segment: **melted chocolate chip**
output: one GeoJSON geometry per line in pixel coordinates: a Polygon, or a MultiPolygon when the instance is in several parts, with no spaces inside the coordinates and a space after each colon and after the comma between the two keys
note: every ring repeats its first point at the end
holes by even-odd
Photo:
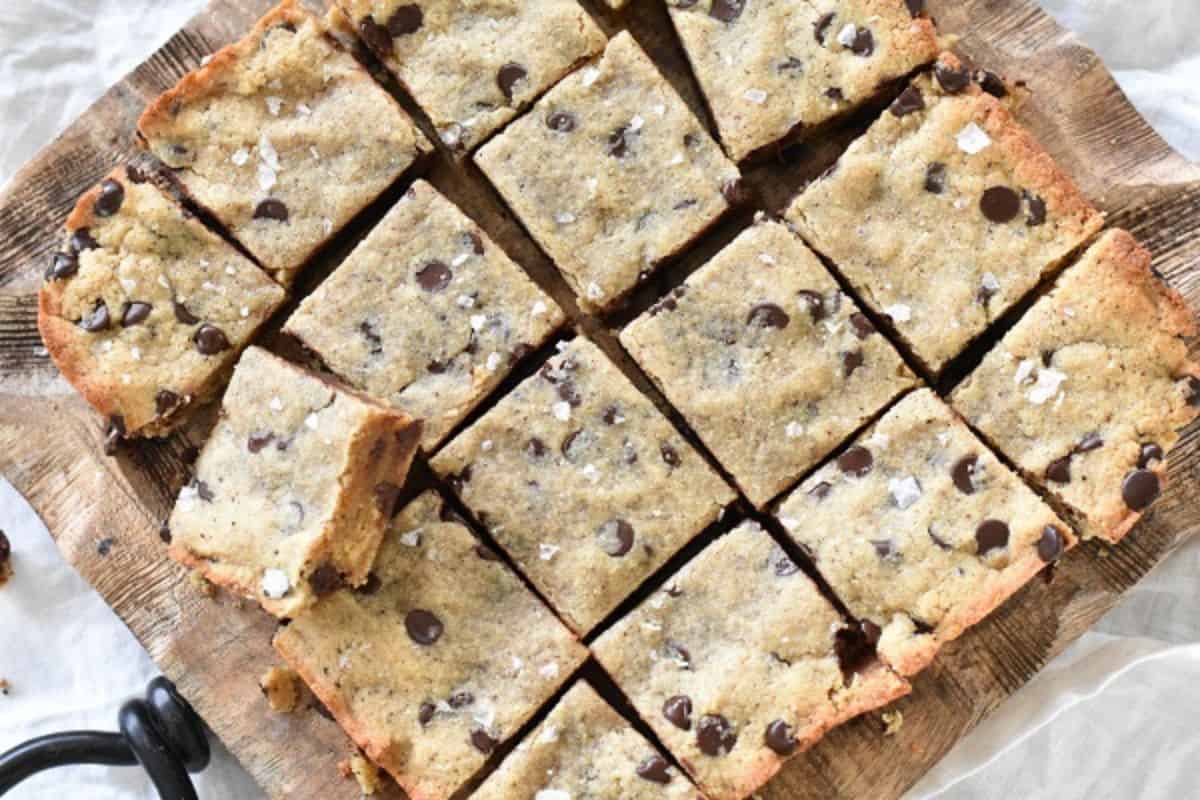
{"type": "Polygon", "coordinates": [[[782,756],[788,756],[795,752],[798,742],[793,733],[793,727],[780,718],[770,723],[765,730],[764,743],[773,751],[782,756]]]}
{"type": "Polygon", "coordinates": [[[635,536],[634,530],[631,524],[622,519],[613,519],[605,522],[598,527],[596,533],[597,544],[603,552],[612,557],[617,558],[625,556],[632,548],[635,536]]]}
{"type": "Polygon", "coordinates": [[[693,707],[691,699],[683,694],[670,697],[664,704],[662,711],[665,718],[678,728],[687,731],[691,729],[692,723],[691,718],[693,707]]]}
{"type": "Polygon", "coordinates": [[[126,303],[123,309],[120,324],[124,327],[130,327],[144,322],[149,316],[152,310],[151,304],[147,303],[134,301],[126,303]]]}
{"type": "Polygon", "coordinates": [[[978,461],[978,455],[970,454],[959,459],[952,468],[951,473],[953,482],[956,488],[964,494],[971,495],[977,490],[974,481],[974,474],[978,461]]]}
{"type": "Polygon", "coordinates": [[[257,205],[253,214],[253,219],[264,219],[285,222],[289,219],[289,212],[286,204],[279,200],[273,198],[269,198],[262,201],[257,205]]]}
{"type": "Polygon", "coordinates": [[[1200,378],[1189,376],[1186,378],[1187,388],[1187,394],[1186,401],[1190,406],[1195,407],[1200,406],[1200,378]]]}
{"type": "Polygon", "coordinates": [[[90,230],[86,228],[81,228],[74,231],[71,236],[68,244],[69,250],[77,255],[87,250],[99,248],[99,244],[90,233],[90,230]]]}
{"type": "Polygon", "coordinates": [[[827,312],[823,296],[818,292],[811,290],[798,290],[797,295],[801,302],[807,306],[814,322],[819,321],[827,316],[827,312]]]}
{"type": "Polygon", "coordinates": [[[1008,94],[1008,90],[1002,78],[995,73],[985,70],[981,70],[976,74],[976,79],[982,89],[989,94],[997,98],[1005,98],[1008,94]]]}
{"type": "Polygon", "coordinates": [[[182,404],[182,398],[174,392],[166,389],[160,389],[155,396],[155,405],[157,417],[167,417],[178,409],[182,404]]]}
{"type": "Polygon", "coordinates": [[[181,324],[190,325],[195,324],[201,321],[190,312],[184,304],[177,301],[173,303],[173,309],[176,320],[181,324]]]}
{"type": "Polygon", "coordinates": [[[51,264],[44,274],[45,281],[61,280],[73,276],[78,272],[79,264],[77,256],[73,253],[66,253],[60,252],[53,255],[51,264]]]}
{"type": "Polygon", "coordinates": [[[559,110],[550,113],[546,118],[546,126],[552,130],[562,133],[568,133],[574,130],[577,126],[577,119],[575,115],[566,111],[559,110]]]}
{"type": "Polygon", "coordinates": [[[205,502],[211,502],[215,499],[215,495],[207,483],[204,480],[194,479],[191,485],[196,491],[198,497],[205,502]]]}
{"type": "Polygon", "coordinates": [[[116,454],[119,443],[124,437],[126,433],[126,428],[123,416],[119,415],[112,415],[109,419],[105,434],[104,451],[106,455],[113,456],[116,454]]]}
{"type": "Polygon", "coordinates": [[[936,79],[944,91],[951,94],[956,94],[962,91],[970,84],[971,78],[970,71],[965,67],[954,68],[940,62],[935,65],[934,72],[936,79]]]}
{"type": "Polygon", "coordinates": [[[873,454],[866,448],[858,445],[854,445],[841,454],[837,459],[837,465],[843,473],[857,477],[862,477],[869,473],[873,466],[873,454]]]}
{"type": "Polygon", "coordinates": [[[864,620],[859,624],[839,629],[835,634],[834,649],[846,685],[851,685],[854,675],[874,661],[876,654],[875,646],[880,636],[880,628],[868,620],[864,620]]]}
{"type": "Polygon", "coordinates": [[[872,540],[871,543],[878,557],[882,559],[887,559],[895,555],[894,542],[888,538],[884,540],[872,540]]]}
{"type": "Polygon", "coordinates": [[[334,565],[328,562],[323,562],[309,576],[309,584],[318,597],[329,594],[344,586],[343,578],[334,565]]]}
{"type": "Polygon", "coordinates": [[[946,165],[939,162],[934,162],[927,165],[924,183],[924,188],[927,192],[938,195],[942,194],[945,189],[946,165]]]}
{"type": "Polygon", "coordinates": [[[423,21],[423,13],[420,7],[414,4],[406,4],[397,7],[387,21],[387,29],[392,37],[398,37],[414,33],[421,28],[423,21]]]}
{"type": "Polygon", "coordinates": [[[642,760],[636,768],[636,774],[643,779],[655,783],[665,785],[670,783],[672,777],[669,771],[669,765],[661,756],[654,754],[642,760]]]}
{"type": "Polygon", "coordinates": [[[91,314],[79,321],[78,327],[87,332],[99,332],[108,329],[111,321],[109,312],[107,306],[103,300],[98,300],[91,314]]]}
{"type": "Polygon", "coordinates": [[[444,630],[444,626],[437,616],[425,609],[414,609],[406,614],[405,625],[408,635],[413,642],[419,645],[426,646],[434,644],[440,637],[444,630]]]}
{"type": "Polygon", "coordinates": [[[1155,462],[1161,462],[1164,458],[1164,450],[1156,443],[1145,443],[1141,445],[1138,463],[1139,468],[1144,469],[1155,462]]]}
{"type": "Polygon", "coordinates": [[[677,451],[669,444],[663,442],[660,446],[660,454],[664,462],[673,469],[679,467],[681,463],[681,459],[677,451]]]}
{"type": "Polygon", "coordinates": [[[834,12],[828,12],[820,16],[814,24],[814,39],[820,44],[825,45],[826,34],[836,16],[834,12]]]}
{"type": "Polygon", "coordinates": [[[479,751],[484,754],[490,754],[495,747],[499,744],[498,740],[494,738],[485,731],[481,729],[475,729],[470,735],[470,740],[473,746],[479,751]]]}
{"type": "Polygon", "coordinates": [[[364,583],[353,590],[360,595],[369,596],[377,594],[382,587],[382,581],[375,572],[369,572],[364,583]]]}
{"type": "Polygon", "coordinates": [[[525,79],[528,74],[526,69],[518,63],[510,62],[503,65],[498,71],[496,80],[497,85],[507,101],[511,102],[513,98],[513,93],[515,85],[525,79]]]}
{"type": "Polygon", "coordinates": [[[274,433],[269,431],[254,431],[249,434],[247,441],[247,448],[250,453],[257,453],[264,449],[274,438],[274,433]]]}
{"type": "Polygon", "coordinates": [[[852,351],[846,351],[841,354],[843,367],[843,375],[848,378],[854,373],[853,372],[864,364],[864,357],[861,350],[854,350],[852,351]]]}
{"type": "Polygon", "coordinates": [[[1047,467],[1045,472],[1045,476],[1047,480],[1062,484],[1066,484],[1070,482],[1071,478],[1071,453],[1052,461],[1047,467]]]}
{"type": "Polygon", "coordinates": [[[1037,552],[1042,561],[1049,563],[1055,561],[1063,554],[1065,547],[1065,540],[1060,530],[1052,525],[1046,525],[1043,530],[1036,546],[1037,552]]]}
{"type": "MultiPolygon", "coordinates": [[[[164,519],[160,525],[159,530],[159,539],[165,544],[171,544],[173,538],[168,521],[164,519]]],[[[2,531],[0,531],[0,537],[2,537],[2,531]]]]}
{"type": "Polygon", "coordinates": [[[370,49],[384,57],[391,56],[394,51],[393,37],[386,27],[377,23],[373,17],[369,15],[359,21],[358,28],[360,36],[370,49]]]}
{"type": "Polygon", "coordinates": [[[203,323],[193,334],[193,342],[196,348],[202,355],[211,356],[230,349],[231,345],[223,331],[219,328],[208,323],[203,323]]]}
{"type": "Polygon", "coordinates": [[[908,86],[896,99],[890,106],[889,109],[893,115],[899,118],[923,110],[926,106],[922,95],[919,89],[914,86],[908,86]]]}
{"type": "Polygon", "coordinates": [[[850,315],[850,323],[856,337],[860,339],[865,339],[877,332],[874,325],[868,317],[861,313],[856,312],[850,315]]]}
{"type": "Polygon", "coordinates": [[[1145,469],[1137,469],[1129,473],[1125,478],[1122,485],[1122,497],[1127,507],[1134,511],[1141,511],[1148,507],[1158,496],[1161,488],[1159,478],[1155,472],[1145,469]]]}
{"type": "Polygon", "coordinates": [[[109,538],[103,538],[97,542],[96,550],[99,556],[104,557],[110,554],[115,539],[109,538]]]}
{"type": "Polygon", "coordinates": [[[1023,197],[1027,207],[1027,226],[1032,227],[1036,227],[1045,223],[1046,219],[1046,204],[1043,198],[1027,191],[1023,191],[1023,197]]]}
{"type": "Polygon", "coordinates": [[[907,9],[912,17],[917,17],[925,11],[925,0],[905,0],[907,9]]]}
{"type": "Polygon", "coordinates": [[[771,303],[761,303],[753,306],[746,318],[746,324],[751,327],[774,328],[781,329],[786,328],[790,321],[788,314],[778,305],[771,303]]]}
{"type": "Polygon", "coordinates": [[[535,458],[541,458],[546,454],[547,449],[543,441],[537,437],[533,437],[526,443],[526,452],[531,456],[535,458]]]}
{"type": "Polygon", "coordinates": [[[727,23],[735,21],[741,14],[744,8],[746,0],[714,0],[709,10],[710,16],[716,19],[727,23]]]}
{"type": "Polygon", "coordinates": [[[444,263],[435,259],[425,264],[416,274],[417,283],[423,290],[434,293],[444,290],[452,280],[452,270],[444,263]]]}
{"type": "Polygon", "coordinates": [[[976,527],[975,536],[977,547],[977,555],[983,556],[993,549],[1002,549],[1007,546],[1010,533],[1008,525],[1002,521],[993,519],[986,519],[976,527]]]}
{"type": "Polygon", "coordinates": [[[868,57],[873,54],[875,47],[875,43],[873,35],[869,29],[863,27],[857,29],[854,40],[850,46],[850,50],[856,55],[863,57],[868,57]]]}
{"type": "Polygon", "coordinates": [[[985,218],[994,223],[999,224],[1007,223],[1013,219],[1020,213],[1021,203],[1020,196],[1010,188],[1002,186],[995,186],[985,190],[980,200],[979,207],[985,218]]]}
{"type": "Polygon", "coordinates": [[[112,179],[106,179],[101,183],[99,193],[94,203],[93,210],[96,216],[104,218],[113,216],[121,209],[125,196],[125,190],[121,183],[112,179]]]}
{"type": "Polygon", "coordinates": [[[624,158],[628,151],[628,144],[626,138],[628,130],[627,126],[621,126],[613,130],[609,136],[606,151],[609,156],[616,158],[624,158]]]}
{"type": "Polygon", "coordinates": [[[418,711],[418,721],[421,726],[427,725],[433,718],[436,711],[436,707],[433,703],[427,702],[422,702],[418,711]]]}
{"type": "Polygon", "coordinates": [[[737,739],[737,735],[732,725],[724,716],[717,714],[708,714],[701,717],[697,725],[697,745],[703,754],[713,757],[727,755],[735,746],[737,739]]]}

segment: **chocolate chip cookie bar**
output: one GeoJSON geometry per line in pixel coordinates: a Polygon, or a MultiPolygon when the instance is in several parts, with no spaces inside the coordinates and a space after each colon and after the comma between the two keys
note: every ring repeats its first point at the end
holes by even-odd
{"type": "Polygon", "coordinates": [[[544,342],[564,321],[563,313],[485,233],[449,201],[423,181],[415,184],[328,280],[306,298],[284,327],[318,354],[331,370],[371,396],[425,420],[424,446],[430,451],[499,383],[518,359],[544,342]]]}
{"type": "Polygon", "coordinates": [[[774,776],[787,758],[813,745],[829,728],[908,693],[908,684],[879,662],[858,626],[848,625],[784,551],[756,523],[746,522],[708,547],[645,602],[594,642],[593,653],[662,741],[712,800],[741,800],[774,776]]]}
{"type": "Polygon", "coordinates": [[[577,0],[489,0],[467,3],[456,0],[338,0],[339,5],[356,24],[359,35],[430,117],[443,144],[455,151],[466,152],[481,143],[581,62],[601,50],[607,38],[577,0]]]}
{"type": "Polygon", "coordinates": [[[478,800],[510,800],[514,798],[539,798],[543,800],[571,800],[586,798],[620,798],[624,800],[654,800],[658,798],[692,799],[697,791],[656,749],[603,700],[589,684],[581,681],[571,688],[547,717],[515,750],[472,796],[478,800]]]}
{"type": "Polygon", "coordinates": [[[1166,470],[1166,454],[1179,438],[1178,431],[1200,413],[1200,366],[1189,360],[1183,337],[1196,335],[1195,318],[1180,296],[1153,275],[1150,255],[1126,231],[1112,230],[1061,275],[1052,291],[1038,300],[952,395],[952,405],[1033,481],[1047,488],[1086,535],[1118,541],[1159,494],[1166,470]]]}
{"type": "Polygon", "coordinates": [[[361,748],[394,777],[410,797],[425,800],[448,798],[477,772],[495,748],[518,731],[586,659],[587,651],[503,563],[446,510],[435,492],[426,492],[402,510],[390,525],[367,583],[357,589],[340,589],[277,633],[273,644],[361,748]]]}
{"type": "Polygon", "coordinates": [[[431,461],[435,471],[452,482],[461,498],[576,633],[586,634],[701,529],[716,519],[735,494],[653,405],[592,343],[578,337],[450,443],[431,461]]]}
{"type": "Polygon", "coordinates": [[[259,601],[269,613],[285,619],[306,610],[315,600],[345,584],[359,586],[365,581],[421,434],[421,423],[331,384],[259,348],[251,346],[240,359],[222,403],[222,416],[195,464],[193,480],[181,489],[169,521],[171,557],[200,571],[207,580],[259,601]]]}
{"type": "Polygon", "coordinates": [[[851,145],[827,176],[811,184],[793,203],[785,216],[815,249],[830,259],[865,301],[883,316],[930,371],[934,373],[1101,228],[1102,218],[1000,100],[981,90],[966,67],[950,54],[941,56],[931,75],[920,75],[862,137],[851,145]]]}
{"type": "Polygon", "coordinates": [[[300,267],[345,224],[407,170],[430,145],[399,105],[351,56],[334,46],[322,21],[302,9],[296,0],[286,0],[262,18],[248,37],[216,53],[210,61],[152,103],[139,120],[139,132],[149,150],[173,170],[192,199],[218,219],[243,246],[285,286],[290,285],[300,267]]]}
{"type": "Polygon", "coordinates": [[[901,0],[778,0],[748,3],[743,0],[669,0],[670,15],[717,123],[723,145],[736,162],[772,144],[852,111],[879,94],[882,88],[935,59],[939,48],[933,23],[919,12],[924,3],[901,0]]]}
{"type": "Polygon", "coordinates": [[[757,506],[762,506],[795,481],[915,380],[896,352],[799,239],[779,222],[759,220],[622,333],[620,339],[757,506]]]}
{"type": "Polygon", "coordinates": [[[533,108],[477,152],[475,160],[538,243],[550,255],[587,309],[610,308],[663,260],[681,250],[721,216],[740,192],[738,171],[627,31],[613,37],[601,58],[566,77],[535,104],[533,108]]]}
{"type": "Polygon", "coordinates": [[[800,485],[778,508],[778,517],[790,534],[810,553],[818,569],[890,666],[905,676],[917,672],[931,661],[941,646],[984,617],[1074,542],[1071,532],[1027,486],[992,455],[957,416],[930,390],[920,390],[905,397],[864,435],[800,485]]]}
{"type": "Polygon", "coordinates": [[[67,237],[63,249],[54,255],[39,296],[38,326],[48,352],[64,376],[98,412],[108,419],[109,450],[123,436],[160,436],[181,425],[191,410],[215,396],[237,356],[256,331],[282,303],[286,292],[251,262],[185,212],[135,167],[120,167],[81,197],[66,223],[67,237]]]}

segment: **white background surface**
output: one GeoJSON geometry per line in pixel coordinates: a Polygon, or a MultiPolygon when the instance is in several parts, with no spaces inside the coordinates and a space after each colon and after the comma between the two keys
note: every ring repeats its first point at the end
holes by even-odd
{"type": "MultiPolygon", "coordinates": [[[[1125,602],[1048,667],[965,740],[910,794],[910,798],[1012,798],[1181,800],[1200,796],[1200,734],[1200,590],[1200,540],[1192,541],[1131,592],[1125,602]]],[[[0,479],[0,528],[7,532],[15,549],[16,578],[0,592],[0,675],[13,683],[10,697],[0,697],[0,751],[34,735],[72,728],[113,728],[118,703],[139,691],[156,672],[148,658],[105,604],[62,560],[45,529],[11,487],[0,479]]],[[[0,183],[6,182],[21,164],[202,7],[202,0],[0,0],[0,183]]],[[[1200,16],[1195,0],[1044,0],[1043,4],[1102,55],[1137,107],[1178,150],[1200,159],[1200,16]]],[[[90,800],[151,800],[155,796],[136,770],[75,768],[29,782],[10,796],[15,800],[86,798],[90,800]]],[[[229,757],[221,751],[199,782],[203,800],[258,800],[262,794],[229,757]]]]}

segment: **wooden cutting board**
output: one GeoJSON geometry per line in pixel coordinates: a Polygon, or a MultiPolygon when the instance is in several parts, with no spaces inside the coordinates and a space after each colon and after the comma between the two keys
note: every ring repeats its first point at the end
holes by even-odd
{"type": "MultiPolygon", "coordinates": [[[[347,753],[347,741],[334,724],[315,713],[273,715],[258,692],[257,677],[275,661],[269,642],[275,623],[259,610],[228,597],[203,598],[165,554],[157,528],[185,474],[189,450],[204,439],[204,422],[165,440],[128,447],[114,460],[101,454],[102,424],[58,376],[36,332],[36,292],[64,219],[80,193],[134,151],[133,125],[144,104],[212,52],[241,35],[268,6],[268,0],[213,0],[209,7],[106,95],[22,170],[0,196],[0,470],[38,510],[68,560],[95,586],[217,734],[272,797],[323,800],[358,798],[357,787],[338,776],[334,764],[347,753]]],[[[904,792],[971,728],[1096,620],[1200,524],[1200,439],[1194,426],[1171,457],[1169,488],[1131,536],[1115,549],[1090,542],[1067,555],[1049,580],[1035,580],[997,612],[944,650],[933,666],[916,679],[913,694],[896,705],[905,721],[898,735],[884,738],[879,714],[870,714],[832,732],[812,750],[794,760],[762,793],[763,798],[895,798],[904,792]]],[[[1034,94],[1019,114],[1115,224],[1128,227],[1153,250],[1157,269],[1198,308],[1200,302],[1200,169],[1169,149],[1130,106],[1096,56],[1059,27],[1030,0],[929,0],[943,33],[958,34],[960,53],[1027,83],[1034,94]]],[[[472,215],[618,359],[622,358],[605,326],[581,318],[552,267],[509,217],[478,173],[435,158],[428,177],[472,215]]],[[[820,143],[790,148],[750,172],[762,208],[777,209],[862,129],[861,123],[827,134],[820,143]]],[[[587,0],[610,31],[629,26],[700,115],[708,118],[659,0],[637,0],[626,16],[615,16],[587,0]]],[[[650,294],[694,268],[750,221],[750,212],[735,215],[633,301],[643,308],[650,294]]],[[[383,208],[374,208],[319,259],[306,288],[334,265],[383,208]]]]}

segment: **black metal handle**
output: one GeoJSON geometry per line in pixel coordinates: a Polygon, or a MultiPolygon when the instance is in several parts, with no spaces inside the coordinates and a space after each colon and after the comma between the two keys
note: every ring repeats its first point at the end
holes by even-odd
{"type": "Polygon", "coordinates": [[[198,800],[188,772],[201,772],[208,764],[211,754],[203,722],[165,677],[160,676],[149,683],[144,698],[131,699],[122,706],[118,714],[119,733],[88,731],[73,731],[39,737],[19,745],[0,756],[0,797],[33,774],[52,768],[74,764],[99,764],[119,766],[143,765],[162,800],[198,800]]]}

